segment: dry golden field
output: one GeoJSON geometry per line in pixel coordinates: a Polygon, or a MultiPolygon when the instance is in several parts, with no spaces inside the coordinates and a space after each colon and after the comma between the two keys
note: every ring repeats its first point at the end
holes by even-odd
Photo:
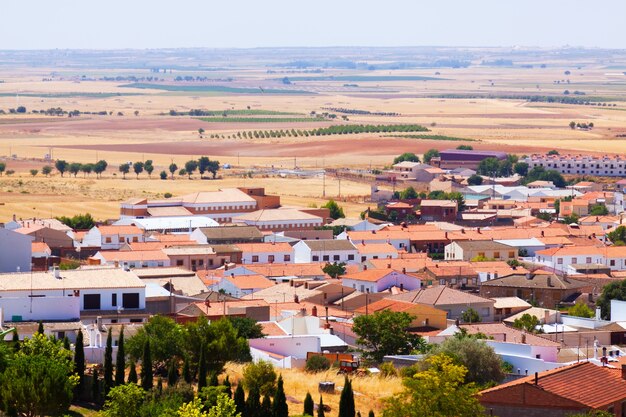
{"type": "MultiPolygon", "coordinates": [[[[308,95],[238,94],[212,92],[178,92],[120,87],[125,81],[79,81],[69,69],[53,81],[41,81],[55,69],[0,69],[0,110],[24,105],[28,110],[60,107],[66,110],[111,111],[111,116],[84,115],[73,118],[31,114],[0,114],[0,156],[15,173],[12,177],[0,177],[0,218],[16,213],[20,217],[67,214],[89,210],[100,219],[116,216],[120,199],[141,195],[156,196],[169,192],[176,195],[198,190],[250,184],[266,187],[268,192],[281,194],[286,204],[303,205],[323,203],[321,179],[231,178],[216,181],[158,180],[158,173],[173,161],[181,168],[187,160],[205,155],[245,170],[259,168],[383,167],[390,164],[394,156],[404,152],[422,153],[430,148],[445,149],[468,143],[476,149],[497,149],[520,155],[556,149],[562,152],[626,153],[626,115],[626,93],[622,74],[609,72],[600,66],[589,66],[564,76],[562,66],[534,69],[475,67],[439,70],[440,81],[393,81],[359,82],[360,91],[353,92],[339,81],[297,81],[294,88],[306,88],[317,93],[308,95]],[[325,127],[333,123],[391,124],[396,123],[417,123],[429,127],[431,134],[467,139],[473,142],[443,141],[380,136],[375,134],[265,139],[236,139],[235,132],[268,129],[299,129],[325,127]],[[272,122],[206,122],[186,116],[168,116],[169,110],[185,111],[196,108],[220,111],[249,108],[253,110],[270,110],[297,113],[304,117],[313,111],[320,113],[329,108],[346,108],[380,112],[396,112],[398,116],[348,115],[348,121],[272,122]],[[104,159],[110,163],[103,179],[61,178],[56,172],[51,178],[31,177],[27,171],[44,165],[43,157],[50,152],[55,159],[86,163],[104,159]],[[558,104],[511,99],[511,95],[558,94],[565,90],[583,90],[589,95],[606,98],[616,105],[608,107],[558,104]],[[156,168],[150,181],[144,173],[141,180],[120,180],[117,168],[122,162],[152,159],[156,168]],[[569,121],[594,122],[595,129],[587,131],[569,129],[569,121]],[[451,94],[477,95],[484,94],[506,98],[437,98],[432,96],[451,94]],[[93,93],[110,93],[119,95],[95,97],[93,93]],[[198,128],[206,129],[203,138],[199,137],[198,128]]],[[[263,68],[218,73],[214,76],[233,76],[236,86],[255,86],[268,78],[263,68]]],[[[341,196],[363,196],[370,193],[367,185],[343,181],[341,196]]],[[[392,75],[435,76],[433,69],[394,71],[392,75]]],[[[349,215],[357,215],[367,205],[346,203],[349,215]]],[[[327,196],[337,197],[339,184],[328,181],[327,196]]],[[[367,76],[387,76],[389,71],[371,71],[367,76]]],[[[86,70],[79,73],[95,77],[103,72],[86,70]]],[[[341,70],[330,70],[324,75],[343,75],[341,70]]],[[[108,75],[125,72],[108,70],[108,75]]]]}

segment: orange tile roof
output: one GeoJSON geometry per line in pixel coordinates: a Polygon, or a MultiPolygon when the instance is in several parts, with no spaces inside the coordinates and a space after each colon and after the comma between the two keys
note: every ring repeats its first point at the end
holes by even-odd
{"type": "MultiPolygon", "coordinates": [[[[621,370],[598,366],[589,362],[582,362],[539,373],[536,387],[542,390],[594,409],[600,409],[616,402],[623,401],[626,396],[626,381],[621,376],[621,370]]],[[[485,402],[490,403],[490,398],[497,399],[494,395],[500,392],[505,395],[507,388],[523,385],[535,386],[535,376],[529,376],[485,390],[480,393],[481,397],[485,402]]]]}
{"type": "Polygon", "coordinates": [[[271,287],[277,284],[273,281],[272,281],[261,275],[240,275],[236,276],[226,276],[222,279],[228,281],[238,288],[243,289],[262,289],[271,287]]]}
{"type": "Polygon", "coordinates": [[[382,299],[367,305],[367,309],[365,306],[360,307],[355,310],[356,313],[364,314],[367,312],[371,313],[380,311],[387,310],[395,312],[402,312],[410,310],[416,307],[416,304],[409,302],[395,300],[387,298],[382,299]]]}
{"type": "Polygon", "coordinates": [[[389,254],[399,252],[391,244],[387,243],[372,243],[364,244],[358,243],[360,244],[354,244],[360,254],[383,253],[389,253],[389,254]]]}
{"type": "Polygon", "coordinates": [[[275,322],[260,322],[258,323],[262,328],[262,333],[267,336],[285,336],[287,333],[275,322]]]}
{"type": "Polygon", "coordinates": [[[26,235],[33,233],[44,228],[44,226],[42,225],[34,225],[36,226],[25,227],[21,227],[12,231],[26,235]]]}
{"type": "Polygon", "coordinates": [[[151,233],[150,237],[159,241],[162,242],[177,241],[175,242],[186,241],[191,241],[191,239],[190,235],[186,234],[171,234],[151,233]]]}
{"type": "Polygon", "coordinates": [[[540,255],[549,256],[569,256],[592,255],[601,255],[604,253],[601,249],[594,246],[567,246],[561,247],[550,248],[542,250],[536,251],[536,254],[540,255]]]}
{"type": "Polygon", "coordinates": [[[340,278],[345,279],[349,279],[361,281],[373,282],[377,282],[386,276],[395,271],[390,269],[371,269],[358,272],[344,275],[340,278]]]}
{"type": "Polygon", "coordinates": [[[51,250],[47,243],[43,242],[32,242],[31,244],[32,252],[51,252],[51,250]]]}
{"type": "Polygon", "coordinates": [[[96,226],[102,235],[140,235],[143,233],[141,229],[136,226],[130,225],[115,225],[105,226],[96,226]]]}
{"type": "Polygon", "coordinates": [[[322,270],[324,265],[319,263],[304,263],[298,264],[275,263],[271,264],[263,264],[245,265],[244,267],[249,270],[256,272],[267,277],[288,276],[327,276],[322,270]]]}
{"type": "Polygon", "coordinates": [[[398,259],[373,259],[368,261],[374,268],[379,269],[391,269],[399,271],[405,270],[408,271],[419,271],[424,269],[428,265],[434,264],[430,258],[412,258],[402,259],[396,258],[398,259]]]}
{"type": "Polygon", "coordinates": [[[139,242],[129,243],[128,245],[132,252],[133,251],[159,250],[174,246],[185,246],[198,245],[198,243],[194,241],[190,241],[161,241],[139,242]]]}
{"type": "Polygon", "coordinates": [[[458,327],[466,329],[469,334],[483,333],[488,336],[506,335],[506,341],[509,343],[522,343],[522,336],[525,335],[526,344],[530,345],[552,347],[561,347],[560,343],[532,334],[514,328],[506,325],[503,323],[479,323],[475,324],[463,324],[458,327]]]}

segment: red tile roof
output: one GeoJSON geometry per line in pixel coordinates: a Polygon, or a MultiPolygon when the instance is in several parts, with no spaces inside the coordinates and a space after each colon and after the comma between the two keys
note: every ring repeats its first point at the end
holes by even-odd
{"type": "MultiPolygon", "coordinates": [[[[539,388],[544,391],[594,409],[605,407],[610,404],[622,401],[626,398],[626,381],[621,376],[621,370],[605,367],[601,367],[588,362],[582,362],[539,373],[537,386],[534,384],[535,380],[534,376],[526,377],[485,390],[480,393],[482,402],[491,403],[497,403],[500,394],[507,397],[506,392],[513,387],[525,385],[539,388]]],[[[512,398],[506,398],[506,403],[515,406],[517,401],[512,398]]]]}

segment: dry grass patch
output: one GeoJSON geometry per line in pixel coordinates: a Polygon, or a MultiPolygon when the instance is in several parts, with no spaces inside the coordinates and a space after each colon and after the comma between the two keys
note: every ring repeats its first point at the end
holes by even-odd
{"type": "MultiPolygon", "coordinates": [[[[338,375],[335,370],[311,374],[297,369],[277,369],[276,371],[283,376],[285,390],[290,409],[290,414],[298,414],[302,412],[303,402],[307,392],[310,392],[316,404],[319,402],[318,382],[329,381],[335,382],[336,394],[323,394],[324,404],[331,407],[331,412],[327,415],[337,415],[341,389],[344,384],[344,375],[338,375]]],[[[379,416],[382,410],[382,400],[395,394],[402,390],[402,382],[400,377],[394,377],[366,376],[362,377],[353,377],[352,382],[355,398],[356,410],[365,416],[371,408],[379,416]]],[[[226,367],[226,373],[234,384],[242,378],[244,365],[229,363],[226,367]]]]}

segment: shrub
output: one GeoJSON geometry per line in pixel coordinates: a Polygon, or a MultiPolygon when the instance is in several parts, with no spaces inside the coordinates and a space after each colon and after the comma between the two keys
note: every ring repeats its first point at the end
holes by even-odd
{"type": "Polygon", "coordinates": [[[164,198],[168,199],[172,197],[172,194],[168,192],[167,192],[165,193],[164,194],[164,198]]]}
{"type": "Polygon", "coordinates": [[[323,371],[329,369],[331,365],[330,361],[326,357],[319,355],[315,355],[306,360],[305,370],[308,372],[314,372],[312,373],[323,371]]]}
{"type": "Polygon", "coordinates": [[[261,395],[269,394],[273,394],[275,389],[277,375],[273,367],[269,362],[261,361],[255,363],[251,363],[246,366],[243,371],[243,385],[249,392],[256,388],[261,395]]]}
{"type": "Polygon", "coordinates": [[[380,376],[383,377],[388,377],[397,376],[397,371],[392,362],[384,362],[379,366],[380,372],[380,376]]]}

